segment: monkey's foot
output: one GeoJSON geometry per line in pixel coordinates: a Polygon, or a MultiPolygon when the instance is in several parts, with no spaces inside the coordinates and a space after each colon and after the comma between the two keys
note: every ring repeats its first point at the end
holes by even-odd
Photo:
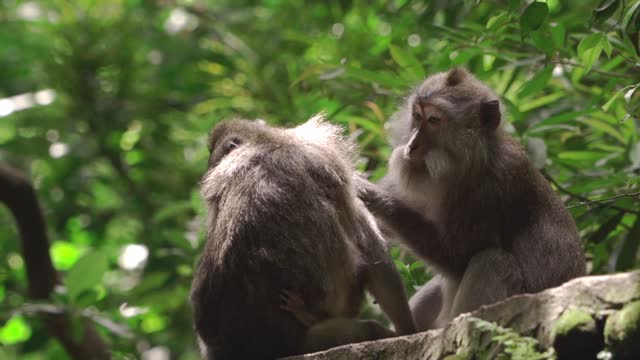
{"type": "Polygon", "coordinates": [[[282,290],[280,297],[282,302],[281,309],[291,313],[302,323],[307,326],[310,326],[316,323],[319,320],[307,310],[306,305],[304,301],[299,294],[286,290],[282,290]]]}

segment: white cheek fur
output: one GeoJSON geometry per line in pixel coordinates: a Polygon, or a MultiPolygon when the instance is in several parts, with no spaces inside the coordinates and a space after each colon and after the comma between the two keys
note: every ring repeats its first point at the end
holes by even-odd
{"type": "Polygon", "coordinates": [[[449,158],[443,150],[436,149],[430,151],[426,153],[424,161],[430,176],[434,179],[437,179],[443,176],[449,169],[449,158]]]}

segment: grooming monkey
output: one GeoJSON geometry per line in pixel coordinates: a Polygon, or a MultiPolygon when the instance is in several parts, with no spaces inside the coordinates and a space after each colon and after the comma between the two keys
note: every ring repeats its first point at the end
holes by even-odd
{"type": "Polygon", "coordinates": [[[422,258],[431,265],[438,274],[412,297],[410,305],[419,330],[442,327],[457,315],[506,298],[514,294],[540,291],[560,284],[585,273],[585,261],[575,223],[540,172],[534,168],[521,147],[500,128],[501,112],[498,97],[486,86],[461,67],[428,77],[407,99],[405,103],[390,120],[393,150],[389,163],[389,171],[378,187],[361,179],[359,186],[364,189],[360,195],[374,215],[422,258]]]}
{"type": "Polygon", "coordinates": [[[416,332],[402,283],[373,218],[357,195],[353,181],[356,177],[351,156],[354,148],[340,134],[340,128],[326,123],[318,116],[293,129],[277,129],[255,122],[239,120],[220,124],[214,128],[209,143],[211,152],[209,167],[202,180],[201,193],[208,207],[208,229],[206,243],[193,280],[191,296],[195,326],[204,359],[267,359],[321,350],[346,343],[370,340],[396,335],[376,322],[356,319],[362,302],[365,288],[373,295],[392,322],[398,335],[416,332]],[[283,289],[288,289],[297,296],[312,319],[301,319],[290,308],[296,304],[289,298],[282,303],[283,289]]]}

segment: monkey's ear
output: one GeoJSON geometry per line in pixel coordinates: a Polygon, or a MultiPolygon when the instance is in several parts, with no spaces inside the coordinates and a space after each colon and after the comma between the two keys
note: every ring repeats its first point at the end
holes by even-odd
{"type": "Polygon", "coordinates": [[[469,74],[467,70],[461,67],[455,67],[448,72],[446,78],[446,85],[449,86],[455,86],[462,82],[467,76],[469,74]]]}
{"type": "Polygon", "coordinates": [[[500,105],[498,100],[491,100],[493,101],[488,101],[481,104],[481,119],[483,126],[491,130],[495,130],[499,125],[501,120],[500,105]]]}

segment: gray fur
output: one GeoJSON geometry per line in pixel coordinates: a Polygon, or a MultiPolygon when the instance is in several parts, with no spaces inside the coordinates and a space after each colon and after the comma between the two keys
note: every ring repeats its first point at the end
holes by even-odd
{"type": "Polygon", "coordinates": [[[381,183],[385,190],[364,183],[362,197],[375,215],[440,274],[410,300],[416,322],[421,330],[442,326],[461,312],[522,292],[536,292],[562,283],[585,273],[585,261],[576,227],[572,219],[545,179],[533,166],[520,146],[501,127],[495,128],[500,113],[496,94],[464,69],[455,69],[447,73],[439,73],[428,78],[410,95],[397,113],[391,118],[395,148],[390,159],[389,172],[381,183]],[[423,118],[432,114],[445,120],[436,123],[426,122],[423,118]],[[414,142],[407,144],[411,133],[414,142]]]}

